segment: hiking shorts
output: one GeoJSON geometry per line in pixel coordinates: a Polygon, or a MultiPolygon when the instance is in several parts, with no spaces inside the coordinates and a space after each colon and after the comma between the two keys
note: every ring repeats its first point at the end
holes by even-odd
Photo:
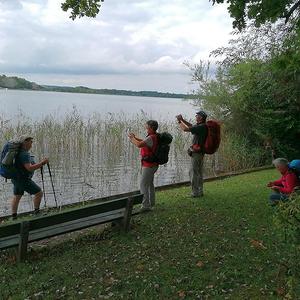
{"type": "Polygon", "coordinates": [[[41,188],[30,178],[23,178],[19,179],[13,179],[11,180],[13,185],[13,194],[16,195],[23,195],[25,191],[31,195],[34,195],[40,192],[41,190],[41,188]]]}

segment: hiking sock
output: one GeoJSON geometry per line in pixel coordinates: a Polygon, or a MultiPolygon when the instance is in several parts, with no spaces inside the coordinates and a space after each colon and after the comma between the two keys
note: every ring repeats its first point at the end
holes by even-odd
{"type": "Polygon", "coordinates": [[[17,213],[13,213],[12,215],[12,219],[15,220],[17,219],[17,213]]]}

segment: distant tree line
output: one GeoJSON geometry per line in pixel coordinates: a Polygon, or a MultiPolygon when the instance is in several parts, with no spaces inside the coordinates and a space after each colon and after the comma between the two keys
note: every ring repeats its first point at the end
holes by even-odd
{"type": "Polygon", "coordinates": [[[33,82],[28,81],[22,78],[16,77],[9,77],[4,75],[0,75],[0,88],[18,89],[27,90],[52,91],[58,92],[81,93],[96,94],[113,95],[134,96],[149,97],[172,98],[192,98],[192,95],[172,93],[165,92],[151,91],[134,91],[128,90],[106,89],[92,89],[87,87],[81,86],[76,87],[60,86],[43,85],[39,85],[33,82]]]}

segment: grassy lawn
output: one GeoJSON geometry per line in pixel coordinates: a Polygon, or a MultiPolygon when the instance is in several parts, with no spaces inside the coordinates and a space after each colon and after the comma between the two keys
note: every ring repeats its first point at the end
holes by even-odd
{"type": "Polygon", "coordinates": [[[83,234],[72,235],[62,241],[32,245],[29,255],[29,259],[26,263],[16,264],[10,251],[0,253],[0,299],[227,299],[270,299],[300,297],[300,280],[298,289],[294,288],[294,294],[287,295],[290,277],[288,267],[291,246],[280,239],[273,221],[274,211],[267,202],[269,191],[264,185],[279,176],[274,170],[267,170],[211,182],[205,184],[205,196],[201,199],[191,199],[189,188],[178,188],[157,193],[157,205],[155,211],[135,217],[133,221],[133,228],[129,234],[120,233],[115,230],[94,228],[83,234]]]}

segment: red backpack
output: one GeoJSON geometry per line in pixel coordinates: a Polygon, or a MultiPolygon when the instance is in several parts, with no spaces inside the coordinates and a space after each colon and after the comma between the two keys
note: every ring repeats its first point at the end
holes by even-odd
{"type": "Polygon", "coordinates": [[[207,137],[205,141],[204,148],[204,153],[208,154],[212,154],[216,152],[219,147],[221,139],[220,123],[216,121],[212,120],[210,120],[206,122],[206,123],[208,130],[207,137]]]}

